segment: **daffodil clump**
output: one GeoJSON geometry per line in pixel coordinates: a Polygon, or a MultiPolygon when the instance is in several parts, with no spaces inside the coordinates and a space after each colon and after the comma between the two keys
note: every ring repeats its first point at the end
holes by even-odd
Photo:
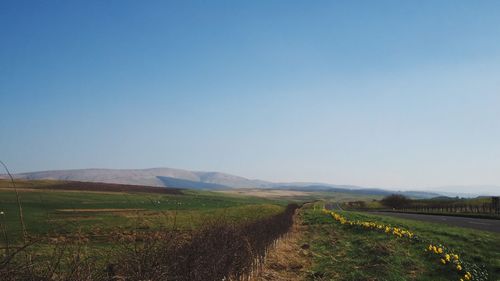
{"type": "MultiPolygon", "coordinates": [[[[439,245],[429,244],[425,251],[429,252],[432,256],[437,257],[440,263],[445,266],[450,266],[452,270],[458,273],[459,277],[458,281],[484,281],[488,280],[488,275],[485,269],[482,269],[474,264],[467,263],[461,260],[459,255],[455,253],[455,252],[440,244],[439,245]]],[[[420,242],[427,243],[426,239],[422,239],[418,237],[412,232],[403,228],[368,221],[350,220],[338,213],[329,210],[323,209],[324,213],[331,216],[336,221],[343,225],[360,227],[366,229],[380,231],[397,238],[404,238],[420,242]]]]}
{"type": "MultiPolygon", "coordinates": [[[[426,250],[428,252],[437,256],[441,264],[450,266],[457,271],[460,272],[464,271],[463,267],[458,254],[446,251],[446,248],[442,245],[437,245],[429,244],[426,250]]],[[[464,276],[465,280],[471,280],[472,276],[473,275],[469,272],[465,272],[464,276]]]]}
{"type": "Polygon", "coordinates": [[[441,244],[437,245],[429,244],[425,250],[433,256],[436,256],[440,263],[444,266],[448,266],[459,274],[459,281],[478,280],[488,280],[487,273],[483,270],[479,268],[475,265],[469,264],[461,260],[459,255],[455,253],[451,250],[441,244]]]}
{"type": "Polygon", "coordinates": [[[394,236],[398,238],[406,238],[411,239],[415,238],[414,233],[402,228],[398,227],[394,227],[386,225],[379,223],[367,221],[360,221],[358,220],[354,221],[346,219],[345,217],[335,212],[324,209],[323,212],[332,216],[334,220],[338,221],[343,225],[356,226],[368,229],[380,231],[394,236]]]}

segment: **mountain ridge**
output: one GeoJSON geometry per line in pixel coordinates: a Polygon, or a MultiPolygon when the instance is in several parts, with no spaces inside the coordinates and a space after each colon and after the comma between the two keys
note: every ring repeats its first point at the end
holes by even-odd
{"type": "MultiPolygon", "coordinates": [[[[47,179],[92,182],[112,183],[121,184],[143,185],[159,187],[168,187],[202,189],[221,189],[244,188],[260,188],[285,189],[307,191],[328,191],[349,192],[369,194],[386,195],[393,193],[398,193],[413,197],[428,198],[444,195],[443,193],[422,191],[396,191],[379,188],[364,187],[352,185],[339,185],[323,183],[307,182],[273,182],[247,178],[220,172],[193,171],[173,168],[160,167],[158,168],[136,169],[118,169],[98,168],[38,171],[14,174],[13,176],[19,179],[36,180],[47,179]]],[[[0,178],[7,176],[0,174],[0,178]]]]}
{"type": "MultiPolygon", "coordinates": [[[[128,184],[136,184],[163,187],[168,187],[161,178],[172,178],[189,181],[235,188],[260,188],[271,187],[273,183],[259,180],[254,180],[229,174],[218,172],[193,171],[180,169],[161,167],[163,168],[133,169],[118,169],[96,168],[80,169],[58,170],[50,170],[20,173],[12,175],[19,179],[36,180],[43,179],[66,180],[109,183],[128,184]]],[[[0,175],[4,179],[7,175],[0,175]]]]}

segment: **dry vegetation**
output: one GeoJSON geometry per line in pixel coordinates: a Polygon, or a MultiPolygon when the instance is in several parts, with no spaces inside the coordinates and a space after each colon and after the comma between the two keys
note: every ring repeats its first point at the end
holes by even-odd
{"type": "Polygon", "coordinates": [[[273,248],[270,250],[266,256],[265,262],[255,276],[250,281],[278,281],[301,280],[305,279],[312,263],[312,255],[309,249],[309,244],[303,242],[305,233],[307,226],[303,224],[298,210],[295,216],[294,223],[291,229],[287,234],[277,241],[273,248]]]}
{"type": "Polygon", "coordinates": [[[115,280],[238,280],[250,275],[261,265],[270,246],[288,231],[292,224],[292,217],[298,206],[294,204],[286,206],[277,201],[214,193],[172,189],[158,192],[153,188],[134,186],[45,181],[17,181],[17,190],[2,181],[0,185],[0,233],[0,280],[4,281],[115,280]],[[20,215],[22,204],[24,216],[20,215]]]}
{"type": "Polygon", "coordinates": [[[287,190],[278,190],[258,189],[239,189],[235,190],[224,190],[219,192],[229,194],[234,194],[246,196],[251,196],[265,198],[288,198],[305,197],[310,196],[314,193],[310,192],[301,191],[287,190]]]}
{"type": "Polygon", "coordinates": [[[193,231],[181,231],[175,230],[141,233],[133,232],[115,237],[122,242],[120,246],[105,254],[105,263],[85,254],[87,240],[83,239],[54,241],[51,256],[41,258],[31,249],[36,248],[38,240],[28,241],[20,247],[6,248],[0,259],[0,276],[6,281],[29,280],[176,280],[239,280],[255,271],[264,260],[266,253],[275,240],[287,233],[293,222],[293,215],[298,206],[291,204],[280,214],[247,223],[234,223],[222,221],[212,221],[193,231]]]}
{"type": "MultiPolygon", "coordinates": [[[[42,180],[38,180],[34,181],[30,180],[15,180],[15,183],[18,188],[29,189],[57,190],[72,191],[84,191],[89,192],[93,191],[102,192],[143,192],[148,193],[171,194],[181,194],[181,189],[173,188],[158,187],[135,185],[90,182],[70,181],[42,180]]],[[[0,179],[0,188],[12,188],[11,180],[0,179]]]]}

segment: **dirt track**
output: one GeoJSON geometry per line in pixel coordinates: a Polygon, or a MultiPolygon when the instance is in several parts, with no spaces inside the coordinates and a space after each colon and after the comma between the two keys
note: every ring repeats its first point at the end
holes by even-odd
{"type": "Polygon", "coordinates": [[[270,250],[266,257],[266,261],[257,275],[252,277],[249,281],[277,281],[304,280],[307,273],[311,266],[312,258],[312,253],[308,250],[309,245],[300,244],[303,238],[304,230],[307,226],[303,225],[299,214],[294,215],[294,224],[289,233],[282,238],[276,243],[275,247],[270,250]]]}
{"type": "Polygon", "coordinates": [[[462,217],[446,216],[437,215],[415,214],[406,213],[384,212],[371,212],[369,213],[380,215],[384,215],[396,217],[437,223],[441,223],[449,225],[487,231],[500,233],[500,220],[488,219],[483,219],[462,217]]]}

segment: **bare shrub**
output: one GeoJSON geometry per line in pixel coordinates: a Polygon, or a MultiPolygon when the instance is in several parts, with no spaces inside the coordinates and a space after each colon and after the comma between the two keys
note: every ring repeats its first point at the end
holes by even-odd
{"type": "Polygon", "coordinates": [[[111,262],[103,262],[102,257],[89,257],[84,251],[87,241],[84,239],[63,241],[54,245],[49,255],[39,256],[34,249],[40,241],[32,240],[19,247],[10,249],[10,254],[5,251],[0,255],[0,276],[2,281],[83,281],[100,280],[105,281],[134,280],[172,280],[177,281],[218,280],[240,280],[249,274],[264,261],[266,252],[274,241],[286,233],[292,225],[294,212],[299,206],[292,203],[280,214],[246,223],[234,223],[221,219],[206,222],[203,226],[190,232],[184,232],[174,229],[157,232],[134,233],[116,238],[121,240],[120,246],[104,254],[111,262]]]}

